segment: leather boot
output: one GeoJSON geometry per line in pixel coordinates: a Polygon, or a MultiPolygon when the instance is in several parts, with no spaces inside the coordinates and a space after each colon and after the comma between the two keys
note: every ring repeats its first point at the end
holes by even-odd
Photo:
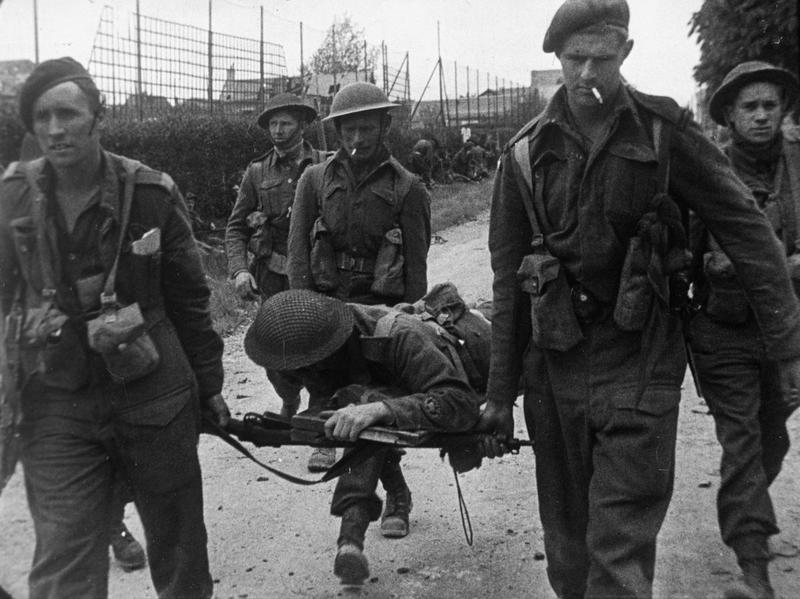
{"type": "Polygon", "coordinates": [[[380,479],[386,491],[386,497],[385,508],[382,515],[380,529],[384,537],[393,538],[401,538],[407,536],[409,532],[409,516],[412,506],[411,493],[404,478],[399,462],[399,455],[390,455],[380,475],[380,479]]]}
{"type": "Polygon", "coordinates": [[[312,452],[308,461],[307,467],[310,472],[324,472],[330,469],[336,462],[336,447],[316,447],[312,452]]]}
{"type": "Polygon", "coordinates": [[[363,552],[365,533],[370,521],[367,509],[357,504],[349,507],[343,512],[339,537],[337,542],[338,548],[334,563],[334,573],[340,580],[343,585],[361,585],[369,576],[368,560],[363,552]]]}
{"type": "Polygon", "coordinates": [[[129,572],[143,568],[146,564],[146,555],[142,546],[128,530],[124,524],[121,523],[112,529],[110,543],[114,557],[124,571],[129,572]]]}
{"type": "Polygon", "coordinates": [[[768,572],[768,560],[740,560],[739,564],[743,574],[742,580],[737,582],[725,590],[724,599],[775,599],[774,591],[770,584],[768,572]]]}

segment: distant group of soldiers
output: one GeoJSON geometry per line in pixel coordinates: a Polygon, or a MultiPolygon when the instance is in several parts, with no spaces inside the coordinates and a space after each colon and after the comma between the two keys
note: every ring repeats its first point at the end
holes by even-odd
{"type": "MultiPolygon", "coordinates": [[[[768,538],[779,532],[769,492],[790,446],[786,422],[800,402],[800,143],[781,132],[781,121],[798,96],[797,74],[756,60],[735,66],[710,99],[710,116],[730,132],[731,143],[719,150],[673,100],[636,91],[621,79],[620,68],[632,49],[626,0],[566,0],[551,20],[542,47],[560,60],[565,81],[542,113],[516,134],[500,154],[491,206],[489,244],[494,274],[491,332],[487,357],[484,384],[475,383],[458,337],[454,343],[441,327],[469,312],[453,292],[435,311],[428,293],[427,265],[434,144],[421,139],[410,160],[415,175],[400,164],[385,143],[394,105],[376,85],[360,81],[341,88],[329,111],[341,146],[333,153],[313,149],[303,135],[318,113],[293,94],[274,95],[258,118],[273,147],[246,167],[225,234],[229,274],[240,297],[260,302],[243,344],[248,357],[265,370],[286,418],[297,414],[305,388],[310,414],[330,410],[324,426],[328,440],[353,442],[373,424],[413,431],[479,431],[482,457],[506,454],[514,433],[513,406],[522,388],[526,426],[535,447],[536,481],[549,581],[558,598],[652,597],[657,538],[673,493],[678,409],[688,355],[713,417],[723,451],[717,512],[723,541],[734,551],[743,576],[723,593],[727,599],[773,599],[768,538]]],[[[108,596],[108,542],[119,519],[118,480],[126,481],[143,525],[152,581],[159,598],[213,596],[197,445],[201,419],[225,430],[231,416],[223,396],[222,340],[212,327],[208,290],[187,204],[170,176],[102,149],[99,132],[105,115],[102,97],[89,73],[70,57],[39,63],[22,88],[19,114],[44,156],[10,165],[0,186],[0,296],[4,318],[3,425],[18,424],[17,442],[37,542],[28,582],[31,599],[108,596]]],[[[387,445],[338,477],[330,512],[341,519],[333,570],[344,585],[360,585],[370,576],[364,536],[372,520],[389,539],[408,535],[412,498],[399,451],[387,445]]],[[[478,181],[492,170],[490,152],[468,140],[451,161],[453,172],[478,181]]],[[[332,448],[316,448],[309,457],[308,470],[327,471],[338,457],[332,448]]],[[[2,439],[3,478],[6,482],[9,439],[2,439]]]]}
{"type": "Polygon", "coordinates": [[[487,140],[483,145],[471,137],[464,142],[461,148],[453,155],[436,141],[423,138],[416,142],[408,158],[408,167],[410,171],[420,177],[428,189],[432,188],[435,183],[446,184],[456,182],[476,182],[488,177],[491,171],[495,167],[499,155],[496,145],[492,140],[487,140]]]}

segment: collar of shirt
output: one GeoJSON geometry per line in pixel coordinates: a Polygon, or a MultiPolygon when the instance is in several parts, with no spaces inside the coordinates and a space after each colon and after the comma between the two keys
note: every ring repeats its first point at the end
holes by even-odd
{"type": "Polygon", "coordinates": [[[285,165],[295,165],[300,164],[306,160],[311,160],[313,149],[309,142],[304,140],[296,152],[290,152],[281,156],[275,148],[269,151],[266,161],[269,167],[275,167],[285,165]]]}
{"type": "MultiPolygon", "coordinates": [[[[626,85],[622,84],[619,92],[615,97],[613,107],[609,121],[610,134],[607,139],[614,138],[615,141],[624,141],[652,147],[652,142],[632,94],[626,85]]],[[[574,125],[567,104],[566,89],[562,86],[555,94],[546,107],[530,135],[531,138],[536,138],[554,130],[567,135],[586,149],[590,149],[587,142],[574,125]]]]}

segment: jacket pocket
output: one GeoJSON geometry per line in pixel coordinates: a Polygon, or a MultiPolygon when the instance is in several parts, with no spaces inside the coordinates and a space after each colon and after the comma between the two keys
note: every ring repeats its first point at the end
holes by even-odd
{"type": "Polygon", "coordinates": [[[531,254],[524,257],[517,274],[521,289],[529,294],[531,304],[532,338],[535,345],[540,348],[564,351],[571,349],[584,338],[571,303],[571,289],[559,260],[550,254],[531,254]]]}
{"type": "Polygon", "coordinates": [[[48,335],[40,346],[32,350],[39,352],[38,365],[38,372],[42,382],[45,386],[68,391],[75,391],[83,387],[88,383],[89,377],[88,357],[82,341],[81,331],[75,323],[68,321],[57,330],[48,335]]]}
{"type": "Polygon", "coordinates": [[[705,253],[703,257],[703,270],[709,289],[708,296],[705,307],[706,314],[714,320],[732,324],[742,324],[747,320],[749,313],[749,304],[743,290],[739,284],[730,261],[722,251],[711,251],[705,253]]]}
{"type": "Polygon", "coordinates": [[[374,272],[374,279],[369,290],[376,295],[397,298],[401,298],[405,295],[404,275],[403,234],[399,226],[385,232],[377,255],[374,272]]]}
{"type": "Polygon", "coordinates": [[[316,290],[324,292],[331,291],[337,288],[339,281],[334,251],[330,233],[322,216],[316,219],[310,234],[310,266],[312,277],[316,290]]]}

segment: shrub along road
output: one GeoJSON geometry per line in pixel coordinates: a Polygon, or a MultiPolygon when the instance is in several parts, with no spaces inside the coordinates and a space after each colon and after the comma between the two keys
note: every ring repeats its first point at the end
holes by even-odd
{"type": "MultiPolygon", "coordinates": [[[[453,473],[434,450],[410,450],[403,462],[414,501],[410,536],[399,540],[382,539],[375,525],[367,532],[366,546],[372,577],[360,590],[343,589],[331,572],[339,521],[327,514],[333,484],[299,488],[261,470],[215,438],[204,436],[199,444],[205,483],[205,509],[211,562],[218,598],[364,597],[409,599],[554,598],[547,582],[533,476],[534,462],[531,450],[485,463],[481,468],[461,476],[461,486],[474,529],[474,544],[467,546],[461,527],[453,473]]],[[[717,530],[714,500],[719,484],[718,468],[719,450],[714,437],[712,419],[687,378],[680,420],[675,495],[660,538],[655,588],[655,597],[678,598],[720,597],[723,586],[735,578],[737,569],[733,557],[720,541],[717,530]]],[[[441,239],[430,251],[430,283],[453,280],[469,302],[491,298],[491,276],[486,242],[488,218],[485,213],[476,220],[440,233],[441,239]]],[[[0,584],[18,599],[27,597],[25,579],[33,549],[33,538],[20,471],[0,498],[0,584]]],[[[226,398],[238,417],[248,411],[278,410],[279,404],[260,369],[249,362],[242,349],[243,330],[226,339],[226,398]]],[[[800,418],[796,414],[789,425],[795,442],[773,492],[786,550],[800,542],[800,506],[796,500],[800,484],[800,418]]],[[[147,570],[126,574],[115,564],[111,565],[110,597],[122,599],[154,597],[147,570]]],[[[780,598],[800,597],[800,557],[780,557],[771,564],[773,583],[780,598]]],[[[256,449],[257,456],[276,467],[311,479],[305,468],[309,448],[256,449]]],[[[138,538],[143,538],[135,510],[129,505],[126,522],[138,538]]],[[[517,409],[517,436],[526,437],[521,414],[517,409]]]]}

